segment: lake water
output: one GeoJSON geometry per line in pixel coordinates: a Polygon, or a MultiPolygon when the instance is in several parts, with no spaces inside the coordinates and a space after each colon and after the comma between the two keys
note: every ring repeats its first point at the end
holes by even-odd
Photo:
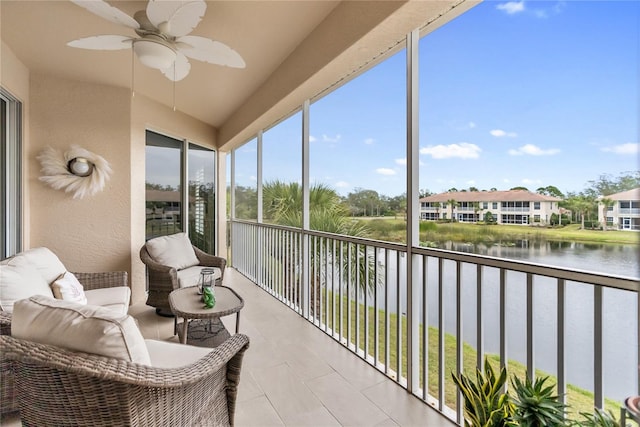
{"type": "MultiPolygon", "coordinates": [[[[448,249],[596,272],[640,278],[640,246],[624,245],[596,245],[579,243],[535,242],[522,241],[514,246],[488,246],[449,245],[448,249]]],[[[637,308],[636,293],[628,291],[604,289],[604,396],[620,401],[638,392],[637,339],[637,308]]],[[[593,287],[567,281],[566,296],[566,382],[593,391],[593,306],[593,287]]],[[[551,374],[556,374],[556,279],[535,276],[534,283],[535,367],[551,374]]],[[[508,271],[507,276],[507,356],[526,364],[526,274],[508,271]]],[[[483,319],[485,352],[499,354],[499,270],[492,268],[483,268],[483,319]]],[[[463,329],[464,341],[476,346],[476,266],[463,264],[461,273],[463,290],[463,329]]],[[[446,261],[442,271],[445,285],[445,328],[448,333],[456,334],[455,263],[446,261]]],[[[438,326],[438,313],[437,262],[434,258],[428,264],[428,316],[430,326],[438,326]]],[[[396,278],[396,258],[392,255],[387,263],[388,277],[396,278]]],[[[399,274],[400,283],[406,283],[406,273],[402,264],[399,274]]],[[[390,295],[390,307],[396,307],[396,295],[390,295]]],[[[402,291],[401,300],[402,311],[406,310],[405,295],[402,291]]],[[[395,283],[389,283],[392,289],[396,288],[395,283]]],[[[378,303],[384,304],[382,296],[378,303]]]]}

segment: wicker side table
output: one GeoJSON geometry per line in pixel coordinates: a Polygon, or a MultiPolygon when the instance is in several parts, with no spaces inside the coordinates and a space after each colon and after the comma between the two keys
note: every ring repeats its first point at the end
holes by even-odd
{"type": "Polygon", "coordinates": [[[239,333],[240,315],[240,311],[244,305],[243,299],[233,290],[225,286],[215,286],[214,290],[216,302],[214,308],[205,308],[201,295],[197,293],[197,287],[195,286],[175,290],[170,293],[168,298],[171,311],[175,314],[174,333],[177,333],[177,317],[183,318],[181,340],[184,345],[187,341],[187,336],[189,320],[200,319],[218,319],[221,317],[236,313],[236,324],[235,333],[239,333]]]}

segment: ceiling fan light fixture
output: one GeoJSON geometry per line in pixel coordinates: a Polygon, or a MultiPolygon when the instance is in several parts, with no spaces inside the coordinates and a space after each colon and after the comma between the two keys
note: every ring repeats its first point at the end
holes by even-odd
{"type": "Polygon", "coordinates": [[[143,64],[151,68],[162,70],[169,68],[176,61],[176,54],[175,50],[165,44],[158,41],[146,39],[137,39],[139,40],[134,40],[133,49],[136,55],[143,64]]]}

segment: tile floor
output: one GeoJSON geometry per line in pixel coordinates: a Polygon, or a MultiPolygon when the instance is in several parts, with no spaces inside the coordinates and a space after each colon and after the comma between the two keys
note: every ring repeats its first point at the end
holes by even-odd
{"type": "MultiPolygon", "coordinates": [[[[450,427],[456,425],[410,394],[333,340],[323,332],[259,288],[233,269],[228,269],[225,275],[225,285],[233,287],[246,301],[240,317],[240,332],[250,336],[250,347],[244,357],[235,421],[236,426],[442,426],[450,427]]],[[[145,338],[177,340],[173,335],[173,319],[157,316],[152,308],[142,304],[130,307],[130,313],[137,318],[145,338]]],[[[228,316],[222,319],[229,331],[235,331],[235,316],[228,316]]],[[[4,418],[1,422],[2,426],[18,426],[21,422],[15,417],[4,418]]]]}

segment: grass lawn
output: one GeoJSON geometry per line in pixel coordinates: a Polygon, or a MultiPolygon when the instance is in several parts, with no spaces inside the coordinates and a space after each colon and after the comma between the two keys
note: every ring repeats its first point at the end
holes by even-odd
{"type": "MultiPolygon", "coordinates": [[[[430,221],[420,221],[420,242],[429,242],[442,243],[447,241],[492,244],[526,239],[533,240],[565,241],[591,243],[602,243],[640,245],[640,233],[629,231],[619,231],[615,230],[607,231],[580,229],[580,224],[571,224],[563,227],[549,228],[538,226],[508,225],[485,225],[481,223],[438,223],[430,221]]],[[[377,218],[355,219],[366,224],[370,231],[373,239],[395,242],[404,242],[406,237],[406,222],[402,219],[390,218],[377,218]]]]}
{"type": "MultiPolygon", "coordinates": [[[[353,300],[349,303],[351,324],[347,324],[347,299],[342,296],[342,309],[343,323],[341,328],[339,321],[340,312],[336,311],[336,323],[333,325],[333,310],[339,310],[340,296],[327,292],[322,298],[322,322],[334,331],[340,331],[341,337],[345,339],[350,328],[350,344],[356,344],[356,333],[358,332],[357,348],[363,352],[365,348],[365,337],[368,337],[367,354],[374,358],[375,352],[375,339],[374,306],[365,311],[363,304],[357,304],[353,300]],[[367,313],[369,329],[365,331],[365,313],[367,313]],[[325,312],[326,298],[329,298],[329,311],[325,312]],[[356,318],[359,319],[359,333],[356,327],[356,318]]],[[[378,362],[388,366],[391,371],[398,372],[397,342],[398,332],[398,316],[391,312],[386,319],[384,310],[378,310],[378,362]],[[385,336],[385,324],[388,324],[389,337],[385,336]],[[388,351],[389,361],[385,358],[388,351]]],[[[450,374],[456,372],[456,337],[445,333],[444,344],[444,354],[445,402],[448,407],[455,409],[457,390],[450,374]]],[[[428,363],[427,378],[429,394],[437,398],[438,394],[439,371],[438,364],[439,335],[437,327],[428,327],[428,363]]],[[[569,418],[578,419],[580,412],[593,412],[594,393],[569,384],[567,388],[566,401],[569,406],[569,418]]],[[[474,374],[476,366],[476,349],[465,343],[463,347],[463,369],[466,374],[474,374]]],[[[507,370],[510,377],[516,376],[523,379],[526,374],[526,365],[510,359],[507,364],[507,370]]],[[[404,378],[407,373],[406,343],[401,343],[401,356],[399,370],[404,378]]],[[[620,412],[620,403],[606,398],[605,407],[618,417],[620,412]]],[[[420,388],[424,386],[424,354],[420,350],[420,388]]],[[[556,381],[555,377],[537,369],[535,377],[550,376],[547,385],[555,385],[556,381]]],[[[406,337],[407,325],[405,316],[401,316],[400,337],[406,337]]],[[[499,369],[499,355],[487,355],[494,368],[499,369]]],[[[423,325],[419,324],[419,349],[423,348],[423,325]]],[[[391,377],[397,377],[392,372],[391,377]]]]}

